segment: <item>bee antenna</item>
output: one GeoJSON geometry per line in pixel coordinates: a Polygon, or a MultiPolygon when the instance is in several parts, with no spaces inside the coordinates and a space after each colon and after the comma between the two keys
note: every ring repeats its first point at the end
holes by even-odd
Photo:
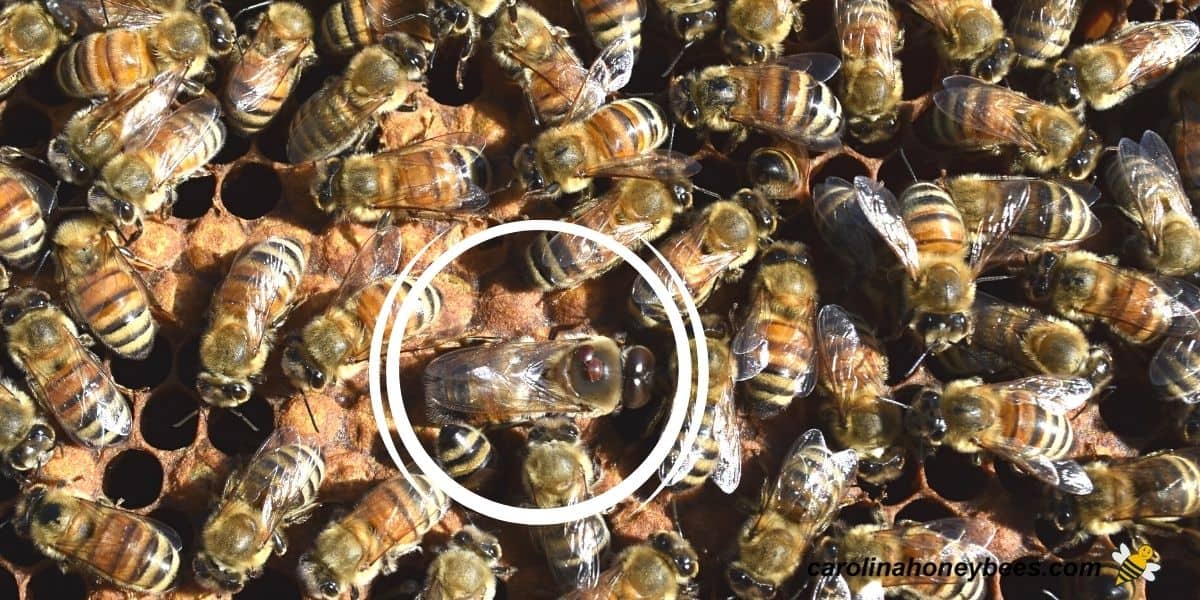
{"type": "Polygon", "coordinates": [[[7,162],[17,158],[23,158],[30,161],[36,162],[43,165],[49,166],[46,161],[23,150],[14,146],[0,146],[0,159],[7,162]]]}
{"type": "Polygon", "coordinates": [[[106,0],[100,0],[100,4],[105,24],[105,28],[108,29],[110,26],[109,16],[108,16],[106,0]]]}
{"type": "Polygon", "coordinates": [[[668,145],[668,151],[673,151],[673,145],[676,129],[676,122],[672,121],[669,132],[668,145]]]}
{"type": "Polygon", "coordinates": [[[889,397],[881,396],[877,399],[881,402],[888,404],[894,405],[901,408],[908,411],[911,407],[905,404],[895,400],[889,397]]]}
{"type": "Polygon", "coordinates": [[[902,146],[899,151],[900,158],[901,158],[910,174],[914,182],[918,181],[918,178],[910,162],[907,157],[905,150],[902,146]]]}
{"type": "Polygon", "coordinates": [[[264,0],[264,1],[252,4],[245,7],[234,14],[232,18],[236,21],[242,17],[246,13],[272,4],[275,0],[264,0]]]}
{"type": "Polygon", "coordinates": [[[912,375],[925,360],[929,356],[931,355],[934,349],[934,346],[928,346],[924,352],[918,357],[902,378],[902,380],[905,380],[912,376],[912,375]]]}
{"type": "Polygon", "coordinates": [[[1059,600],[1059,597],[1053,593],[1048,590],[1044,589],[1041,590],[1041,591],[1043,595],[1053,600],[1059,600]]]}
{"type": "Polygon", "coordinates": [[[255,425],[240,411],[235,408],[230,408],[228,411],[239,419],[244,423],[253,431],[257,433],[261,430],[255,425]]]}
{"type": "MultiPolygon", "coordinates": [[[[303,402],[315,432],[320,434],[320,431],[316,421],[315,416],[312,410],[309,402],[306,395],[301,394],[301,398],[303,402]]],[[[250,423],[247,421],[248,425],[250,423]]],[[[253,425],[250,426],[253,428],[253,425]]]]}
{"type": "Polygon", "coordinates": [[[189,413],[179,420],[172,425],[173,428],[179,428],[185,423],[193,418],[198,416],[199,410],[198,408],[189,413]]]}
{"type": "Polygon", "coordinates": [[[676,55],[667,68],[661,75],[661,77],[665,78],[669,76],[682,58],[684,54],[695,42],[691,41],[684,44],[677,55],[676,55]]]}
{"type": "Polygon", "coordinates": [[[977,283],[983,283],[997,281],[1001,281],[1014,279],[1017,277],[1014,275],[992,275],[994,276],[977,277],[976,280],[977,283]]]}
{"type": "Polygon", "coordinates": [[[697,185],[693,184],[693,189],[701,192],[717,200],[721,200],[722,198],[720,195],[712,191],[697,185]]]}

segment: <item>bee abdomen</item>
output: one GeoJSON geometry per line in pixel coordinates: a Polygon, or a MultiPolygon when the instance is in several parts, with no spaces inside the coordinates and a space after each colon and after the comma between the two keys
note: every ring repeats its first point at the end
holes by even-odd
{"type": "Polygon", "coordinates": [[[54,411],[59,421],[75,440],[90,448],[100,448],[120,443],[128,437],[132,426],[132,415],[126,402],[107,375],[99,366],[80,363],[71,368],[56,381],[45,383],[48,399],[63,398],[56,405],[54,411]]]}
{"type": "Polygon", "coordinates": [[[493,447],[485,435],[478,428],[461,424],[449,424],[440,429],[437,442],[437,460],[450,476],[457,480],[468,480],[485,469],[493,462],[495,455],[493,447]]]}
{"type": "Polygon", "coordinates": [[[903,219],[917,245],[918,251],[936,254],[952,254],[964,249],[966,238],[965,227],[961,216],[949,195],[938,186],[928,183],[917,183],[906,189],[901,198],[903,219]]]}
{"type": "Polygon", "coordinates": [[[622,37],[627,39],[635,54],[641,49],[641,17],[639,3],[635,0],[581,0],[576,2],[582,17],[599,48],[603,49],[622,37]]]}
{"type": "Polygon", "coordinates": [[[141,591],[158,592],[169,588],[177,574],[180,561],[179,549],[167,535],[151,524],[119,512],[97,523],[91,523],[96,529],[92,543],[88,547],[90,551],[84,561],[101,567],[100,575],[141,591]]]}
{"type": "Polygon", "coordinates": [[[343,0],[332,5],[321,19],[319,27],[319,40],[325,49],[336,55],[349,55],[361,48],[375,43],[375,37],[369,26],[370,22],[365,11],[366,2],[355,0],[343,0]]]}
{"type": "Polygon", "coordinates": [[[56,71],[58,81],[64,92],[71,96],[82,98],[105,96],[125,90],[150,80],[157,73],[150,50],[141,32],[123,29],[114,29],[109,31],[94,33],[68,47],[59,58],[56,71]]]}
{"type": "Polygon", "coordinates": [[[603,144],[607,157],[620,157],[635,156],[659,147],[665,142],[668,132],[665,117],[661,109],[649,101],[639,98],[630,98],[616,101],[604,106],[583,123],[594,140],[603,144]]]}
{"type": "Polygon", "coordinates": [[[46,227],[39,205],[25,184],[15,177],[8,176],[0,178],[0,201],[4,209],[0,213],[0,256],[16,268],[27,268],[33,265],[45,239],[46,227]]]}
{"type": "Polygon", "coordinates": [[[81,317],[104,344],[122,356],[138,360],[149,356],[157,326],[149,310],[148,301],[138,284],[128,273],[113,268],[88,280],[78,292],[78,309],[81,317]]]}

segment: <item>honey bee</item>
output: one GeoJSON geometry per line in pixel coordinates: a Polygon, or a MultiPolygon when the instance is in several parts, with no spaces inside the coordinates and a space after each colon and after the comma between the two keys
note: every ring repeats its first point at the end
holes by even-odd
{"type": "Polygon", "coordinates": [[[1093,492],[1080,496],[1057,492],[1050,503],[1048,515],[1059,530],[1073,537],[1066,545],[1090,541],[1093,536],[1112,535],[1133,526],[1157,529],[1168,532],[1174,531],[1173,522],[1181,518],[1200,515],[1200,447],[1187,447],[1174,450],[1161,451],[1138,457],[1092,461],[1082,467],[1093,483],[1093,492]]]}
{"type": "Polygon", "coordinates": [[[496,537],[472,525],[459,530],[452,536],[448,547],[441,551],[431,562],[427,571],[424,589],[420,596],[421,600],[492,600],[496,597],[497,577],[507,574],[508,570],[500,566],[502,549],[496,537]]]}
{"type": "Polygon", "coordinates": [[[845,104],[849,129],[854,136],[866,143],[882,142],[892,137],[898,130],[898,112],[903,93],[903,80],[901,76],[901,62],[895,57],[903,44],[903,32],[891,7],[885,0],[839,0],[835,5],[836,22],[844,67],[841,85],[841,97],[845,104]]]}
{"type": "Polygon", "coordinates": [[[649,389],[653,374],[645,367],[651,353],[643,347],[633,345],[622,350],[610,337],[586,336],[580,338],[543,341],[511,341],[451,351],[436,358],[425,367],[424,382],[428,416],[433,421],[443,423],[461,422],[481,426],[491,426],[531,420],[552,413],[588,418],[612,413],[618,409],[627,390],[635,391],[649,389]]]}
{"type": "Polygon", "coordinates": [[[631,58],[635,61],[641,47],[641,29],[645,14],[645,5],[643,0],[574,0],[575,7],[588,30],[597,49],[603,50],[615,43],[627,46],[632,54],[631,58]]]}
{"type": "Polygon", "coordinates": [[[152,122],[128,140],[123,149],[103,166],[95,183],[89,191],[87,200],[89,208],[120,227],[133,225],[140,236],[144,215],[169,208],[175,201],[175,186],[199,172],[220,150],[225,140],[225,127],[220,118],[220,106],[213,97],[201,97],[187,103],[162,118],[152,122]]]}
{"type": "MultiPolygon", "coordinates": [[[[636,56],[635,49],[628,39],[617,39],[604,48],[590,69],[585,67],[569,44],[569,31],[551,24],[542,14],[523,3],[516,6],[516,20],[500,20],[491,38],[494,58],[509,77],[517,81],[523,90],[535,123],[553,125],[589,116],[604,103],[608,95],[622,88],[628,83],[636,56]]],[[[611,0],[591,0],[597,2],[611,0]]]]}
{"type": "Polygon", "coordinates": [[[1094,391],[1085,379],[1037,375],[1000,383],[985,384],[979,378],[951,381],[938,390],[928,386],[920,393],[906,419],[907,430],[921,440],[927,454],[944,444],[958,452],[977,456],[981,452],[988,452],[1016,465],[1023,471],[1067,493],[1082,495],[1092,492],[1092,483],[1078,463],[1070,459],[1074,444],[1074,433],[1066,413],[1083,405],[1094,391]]]}
{"type": "Polygon", "coordinates": [[[337,599],[349,590],[351,598],[358,598],[365,587],[379,574],[389,574],[395,571],[397,559],[419,547],[422,537],[446,515],[450,505],[449,498],[422,475],[413,475],[410,479],[404,476],[394,477],[375,486],[361,499],[353,511],[329,523],[318,536],[313,547],[301,557],[297,572],[309,595],[318,598],[337,599]]]}
{"type": "Polygon", "coordinates": [[[28,395],[14,382],[0,377],[0,450],[3,454],[3,458],[0,462],[0,469],[11,477],[18,478],[41,468],[51,457],[56,440],[54,429],[47,423],[40,409],[28,395]]]}
{"type": "Polygon", "coordinates": [[[672,30],[677,37],[684,42],[684,49],[705,39],[716,30],[718,17],[718,3],[714,0],[655,0],[658,9],[669,23],[672,30]]]}
{"type": "Polygon", "coordinates": [[[1039,174],[1060,173],[1074,180],[1083,180],[1095,169],[1102,144],[1098,135],[1067,110],[1035,101],[1018,92],[965,76],[952,76],[943,80],[944,89],[935,93],[933,99],[939,110],[933,112],[933,130],[942,143],[958,148],[996,152],[1011,149],[1017,153],[1012,169],[1023,169],[1039,174]]]}
{"type": "MultiPolygon", "coordinates": [[[[737,280],[741,275],[741,268],[756,256],[762,239],[774,232],[777,218],[773,204],[753,190],[745,189],[736,192],[732,200],[720,201],[708,205],[691,226],[657,245],[658,250],[685,283],[687,289],[673,292],[690,294],[697,307],[702,306],[712,294],[719,282],[737,280]]],[[[666,322],[667,318],[662,303],[644,279],[638,278],[634,283],[629,303],[630,313],[647,327],[666,322]]],[[[669,281],[665,265],[656,261],[651,267],[663,281],[669,281]]],[[[682,306],[682,299],[677,297],[676,301],[682,306]]]]}
{"type": "MultiPolygon", "coordinates": [[[[705,406],[693,445],[686,456],[681,456],[683,439],[690,425],[683,429],[669,457],[660,468],[660,477],[672,490],[680,492],[699,488],[709,479],[726,494],[734,493],[740,483],[742,467],[741,434],[737,418],[734,396],[736,365],[732,357],[727,337],[709,334],[706,341],[709,364],[709,377],[705,406]]],[[[689,397],[699,397],[694,388],[689,397]]],[[[668,404],[663,403],[663,411],[667,409],[668,404]]]]}
{"type": "Polygon", "coordinates": [[[20,534],[30,539],[39,551],[70,569],[96,577],[126,592],[158,594],[170,589],[179,571],[182,544],[177,532],[161,522],[112,506],[109,502],[90,499],[80,492],[38,484],[27,489],[19,500],[14,512],[13,525],[20,534]]]}
{"type": "Polygon", "coordinates": [[[243,469],[230,475],[218,503],[203,526],[199,549],[193,563],[197,581],[207,590],[235,593],[241,590],[247,581],[258,576],[269,556],[285,554],[287,545],[284,533],[286,527],[305,520],[316,506],[316,496],[325,474],[325,464],[321,447],[303,438],[294,429],[276,429],[265,441],[243,469]]]}
{"type": "MultiPolygon", "coordinates": [[[[620,178],[605,194],[582,203],[572,210],[565,220],[609,235],[631,249],[658,239],[671,227],[676,215],[691,206],[692,196],[689,186],[673,185],[650,179],[620,178]]],[[[622,262],[618,255],[584,238],[560,233],[543,232],[536,235],[524,253],[528,279],[539,288],[548,291],[574,288],[586,281],[603,275],[622,262]]]]}
{"type": "Polygon", "coordinates": [[[1177,20],[1130,24],[1110,38],[1075,48],[1067,57],[1058,61],[1044,84],[1045,94],[1050,100],[1072,110],[1082,110],[1084,103],[1096,110],[1107,110],[1119,104],[1131,96],[1160,82],[1173,72],[1179,61],[1200,43],[1200,27],[1191,21],[1177,20]]]}
{"type": "Polygon", "coordinates": [[[759,130],[789,142],[820,150],[838,146],[843,128],[842,107],[836,96],[825,84],[838,70],[841,61],[829,54],[812,53],[781,57],[768,64],[748,66],[715,66],[672,79],[669,91],[671,109],[678,121],[690,129],[731,133],[731,146],[744,141],[750,129],[759,130]]]}
{"type": "Polygon", "coordinates": [[[303,70],[316,63],[316,53],[313,46],[313,18],[303,6],[289,2],[271,3],[266,13],[258,17],[251,27],[254,33],[245,48],[241,48],[237,59],[228,72],[222,96],[222,102],[233,129],[243,135],[251,135],[260,131],[274,118],[293,90],[303,70]]]}
{"type": "Polygon", "coordinates": [[[1002,21],[989,0],[903,0],[915,13],[933,25],[939,36],[938,50],[945,61],[957,72],[963,72],[991,83],[997,82],[1007,75],[1016,57],[1013,40],[1006,33],[1002,21]]]}
{"type": "Polygon", "coordinates": [[[273,345],[275,332],[289,313],[295,301],[295,294],[306,266],[307,252],[301,243],[289,237],[272,237],[245,247],[234,260],[228,274],[214,295],[209,311],[207,326],[201,337],[199,354],[202,369],[197,378],[197,389],[205,401],[213,406],[230,407],[245,403],[249,398],[254,384],[259,380],[264,365],[273,345]]]}
{"type": "Polygon", "coordinates": [[[859,188],[865,190],[872,189],[875,184],[868,179],[852,183],[838,177],[829,177],[822,183],[814,185],[812,189],[812,199],[813,215],[818,233],[829,247],[844,249],[839,254],[839,261],[848,273],[847,282],[857,282],[877,271],[875,239],[858,200],[859,188]]]}
{"type": "Polygon", "coordinates": [[[1026,251],[1076,246],[1100,231],[1100,221],[1089,208],[1100,196],[1099,190],[1085,182],[1064,182],[1030,177],[977,174],[970,174],[942,178],[938,183],[950,195],[968,229],[976,229],[984,219],[1023,195],[1027,197],[1026,204],[1014,223],[1006,242],[1026,251]]]}
{"type": "Polygon", "coordinates": [[[39,4],[31,1],[9,3],[0,13],[0,97],[6,96],[23,78],[47,62],[59,46],[67,40],[66,36],[57,28],[53,19],[39,4]]]}
{"type": "Polygon", "coordinates": [[[166,16],[147,28],[115,28],[92,33],[68,46],[55,65],[58,84],[67,95],[78,98],[97,98],[118,94],[148,82],[164,71],[175,70],[187,78],[195,78],[205,72],[209,57],[216,53],[210,44],[210,33],[202,17],[189,11],[180,11],[166,16]]]}
{"type": "Polygon", "coordinates": [[[1200,135],[1200,69],[1190,68],[1178,75],[1169,92],[1168,100],[1171,122],[1170,133],[1172,145],[1184,187],[1190,197],[1200,199],[1200,146],[1196,142],[1200,135]]]}
{"type": "Polygon", "coordinates": [[[682,600],[698,597],[699,585],[694,580],[699,574],[699,557],[688,541],[677,533],[669,531],[659,531],[650,535],[645,542],[624,548],[611,567],[602,573],[596,586],[589,589],[580,589],[563,597],[562,600],[636,600],[652,598],[663,600],[682,600]]]}
{"type": "Polygon", "coordinates": [[[816,333],[820,384],[832,404],[823,414],[833,438],[842,446],[857,451],[859,476],[875,485],[899,477],[906,459],[899,442],[904,430],[902,407],[891,399],[891,389],[886,383],[888,372],[887,356],[871,332],[855,324],[850,315],[837,305],[827,305],[821,309],[816,318],[816,333]]]}
{"type": "Polygon", "coordinates": [[[972,310],[975,328],[968,347],[973,350],[991,353],[999,359],[1016,365],[1021,373],[1083,378],[1090,383],[1094,392],[1106,387],[1113,376],[1114,358],[1105,346],[1090,343],[1082,330],[1071,322],[1043,314],[1034,308],[1006,303],[986,294],[978,293],[972,310]]]}
{"type": "Polygon", "coordinates": [[[12,360],[23,373],[33,394],[74,441],[88,448],[95,449],[116,445],[128,438],[132,428],[132,416],[128,403],[114,382],[110,372],[86,346],[89,338],[80,335],[74,323],[56,306],[51,303],[49,295],[39,290],[26,288],[9,292],[0,306],[0,318],[7,336],[7,349],[12,360]]]}
{"type": "MultiPolygon", "coordinates": [[[[521,469],[524,488],[534,506],[541,508],[559,507],[579,503],[590,497],[601,475],[598,467],[579,437],[579,428],[566,417],[550,417],[536,421],[530,430],[527,451],[521,469]]],[[[610,544],[610,532],[601,515],[593,515],[582,520],[561,524],[531,528],[534,545],[545,555],[556,583],[563,589],[585,589],[596,586],[600,573],[600,559],[610,544]]]]}
{"type": "Polygon", "coordinates": [[[800,196],[804,189],[804,177],[791,150],[776,146],[759,147],[751,153],[747,161],[748,176],[753,188],[771,200],[791,199],[800,196]]]}
{"type": "Polygon", "coordinates": [[[15,268],[24,269],[34,266],[42,252],[47,227],[45,216],[52,210],[57,190],[40,178],[8,163],[3,148],[0,148],[0,259],[15,268]]]}
{"type": "Polygon", "coordinates": [[[134,87],[99,103],[82,108],[70,118],[60,134],[50,142],[47,152],[48,161],[57,176],[63,180],[78,185],[88,184],[97,171],[116,155],[136,136],[157,126],[169,113],[172,102],[186,82],[178,71],[165,71],[146,84],[134,87]]]}
{"type": "MultiPolygon", "coordinates": [[[[822,551],[827,565],[864,564],[874,560],[879,565],[920,563],[975,564],[998,561],[985,547],[989,541],[974,531],[976,524],[962,518],[948,518],[925,523],[909,523],[890,528],[882,524],[866,524],[852,527],[823,544],[822,551]]],[[[848,600],[861,597],[909,597],[933,600],[981,600],[988,596],[989,583],[986,577],[967,577],[962,575],[909,577],[902,571],[885,570],[877,574],[866,573],[855,576],[841,574],[823,575],[816,585],[829,591],[822,597],[831,600],[848,600]]]]}
{"type": "Polygon", "coordinates": [[[790,33],[802,31],[803,19],[801,6],[805,0],[733,0],[726,8],[726,25],[721,38],[721,44],[727,56],[736,64],[748,65],[773,60],[782,54],[783,42],[790,33]]]}
{"type": "Polygon", "coordinates": [[[475,47],[482,36],[482,21],[491,19],[503,8],[508,7],[510,20],[515,20],[514,16],[516,0],[429,0],[430,27],[437,44],[452,36],[462,36],[466,38],[457,63],[455,81],[462,90],[467,63],[474,53],[475,47]]]}
{"type": "Polygon", "coordinates": [[[860,176],[855,179],[857,198],[865,218],[897,257],[906,273],[903,296],[909,326],[934,353],[969,336],[974,328],[970,311],[975,295],[975,278],[1010,231],[1027,204],[1028,194],[1023,191],[984,215],[976,227],[968,230],[959,211],[947,192],[933,183],[919,182],[908,187],[902,194],[899,208],[892,194],[880,185],[860,176]]]}
{"type": "Polygon", "coordinates": [[[428,20],[419,14],[427,6],[422,0],[340,0],[333,3],[321,18],[318,30],[318,41],[323,51],[336,56],[350,56],[371,45],[389,43],[389,38],[406,37],[412,42],[420,45],[426,57],[433,51],[433,37],[428,20]]]}
{"type": "Polygon", "coordinates": [[[116,232],[98,216],[85,214],[62,221],[54,234],[57,280],[63,291],[71,314],[93,332],[101,342],[120,356],[135,360],[143,360],[150,354],[158,328],[151,310],[150,294],[141,278],[129,263],[124,250],[116,238],[116,232]]]}
{"type": "Polygon", "coordinates": [[[812,541],[830,525],[845,493],[853,482],[858,459],[853,449],[834,453],[827,448],[820,430],[810,429],[799,437],[784,459],[777,479],[764,490],[760,507],[743,525],[737,536],[737,554],[726,570],[726,578],[736,596],[741,599],[766,600],[774,597],[781,585],[791,577],[807,554],[812,541]]]}
{"type": "Polygon", "coordinates": [[[644,99],[633,98],[619,100],[606,104],[584,119],[563,124],[544,130],[532,142],[521,147],[514,158],[514,168],[527,191],[551,197],[583,191],[590,186],[593,177],[632,177],[658,179],[675,185],[686,185],[689,177],[699,171],[699,162],[677,152],[658,150],[668,137],[666,117],[658,106],[644,99]]]}
{"type": "Polygon", "coordinates": [[[1106,175],[1108,186],[1123,213],[1142,229],[1143,236],[1138,240],[1140,259],[1156,272],[1171,276],[1186,276],[1200,270],[1200,229],[1170,151],[1164,140],[1157,133],[1147,130],[1140,143],[1128,138],[1122,138],[1118,145],[1117,157],[1109,163],[1106,175]]]}
{"type": "MultiPolygon", "coordinates": [[[[1167,338],[1152,357],[1149,367],[1149,380],[1160,396],[1168,400],[1179,401],[1189,405],[1200,403],[1200,338],[1194,335],[1167,338]]],[[[1183,427],[1194,427],[1190,416],[1183,427]]]]}
{"type": "Polygon", "coordinates": [[[500,459],[495,448],[481,430],[473,426],[464,424],[447,424],[439,429],[436,445],[436,458],[439,464],[450,476],[470,489],[479,489],[496,471],[496,466],[500,459]]]}
{"type": "Polygon", "coordinates": [[[1084,0],[1064,0],[1058,1],[1036,0],[1021,0],[1009,25],[1009,31],[1017,57],[1016,61],[1019,66],[1029,69],[1046,67],[1051,61],[1061,56],[1070,43],[1070,38],[1082,12],[1084,0]]]}
{"type": "Polygon", "coordinates": [[[140,29],[151,28],[169,16],[182,12],[191,12],[200,16],[206,25],[209,44],[217,54],[225,54],[233,48],[237,36],[234,22],[219,2],[211,1],[156,0],[42,0],[42,3],[55,18],[63,30],[71,34],[88,34],[117,28],[140,29]]]}
{"type": "Polygon", "coordinates": [[[419,71],[403,64],[382,46],[370,46],[361,51],[352,58],[342,76],[326,80],[325,85],[299,107],[289,127],[287,146],[287,155],[290,163],[301,163],[331,157],[361,143],[375,130],[377,117],[392,110],[415,108],[412,96],[417,89],[422,75],[419,71]]]}
{"type": "Polygon", "coordinates": [[[817,302],[817,285],[806,246],[800,243],[781,241],[771,245],[763,253],[758,273],[752,285],[744,320],[736,333],[731,347],[737,364],[737,381],[746,381],[747,396],[756,415],[760,418],[771,418],[785,410],[794,399],[809,396],[816,383],[816,361],[815,317],[817,302]]]}
{"type": "Polygon", "coordinates": [[[318,207],[326,212],[344,214],[352,221],[369,224],[378,223],[384,216],[394,213],[414,212],[473,211],[484,207],[490,200],[484,188],[490,185],[491,168],[483,152],[483,139],[472,134],[457,133],[442,136],[386,152],[328,159],[318,163],[313,188],[318,207]]]}

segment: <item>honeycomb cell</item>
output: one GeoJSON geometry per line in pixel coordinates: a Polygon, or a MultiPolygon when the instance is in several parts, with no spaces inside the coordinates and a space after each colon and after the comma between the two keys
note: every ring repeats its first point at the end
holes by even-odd
{"type": "Polygon", "coordinates": [[[192,548],[194,539],[196,535],[196,528],[192,517],[182,511],[169,507],[161,506],[155,510],[150,512],[148,516],[156,520],[169,526],[179,535],[181,543],[184,548],[192,548]]]}
{"type": "Polygon", "coordinates": [[[868,502],[857,502],[841,509],[838,514],[838,519],[846,524],[851,526],[864,524],[875,523],[875,516],[877,512],[877,506],[868,502]]]}
{"type": "Polygon", "coordinates": [[[142,508],[153,503],[161,493],[163,481],[163,468],[155,456],[147,452],[139,450],[128,450],[116,456],[108,465],[105,471],[103,488],[105,496],[124,507],[130,509],[142,508]]]}
{"type": "Polygon", "coordinates": [[[236,135],[234,135],[230,132],[226,139],[225,143],[219,152],[212,160],[213,164],[221,165],[234,163],[245,156],[250,149],[251,145],[250,139],[236,135]]]}
{"type": "Polygon", "coordinates": [[[428,76],[428,95],[440,104],[447,106],[463,106],[475,100],[483,91],[483,81],[480,63],[484,58],[478,53],[469,61],[464,76],[462,89],[459,88],[454,78],[463,37],[457,40],[449,41],[438,49],[428,76]]]}
{"type": "Polygon", "coordinates": [[[0,556],[16,567],[30,567],[46,558],[37,550],[29,540],[17,534],[14,527],[10,524],[0,527],[0,556]]]}
{"type": "Polygon", "coordinates": [[[180,345],[176,358],[176,372],[181,382],[190,389],[195,389],[198,374],[200,366],[199,353],[199,338],[194,338],[180,345]]]}
{"type": "Polygon", "coordinates": [[[232,596],[236,599],[257,600],[270,597],[274,600],[286,600],[301,599],[302,595],[297,582],[294,577],[289,574],[285,574],[273,569],[266,569],[261,576],[248,582],[242,591],[232,596]]]}
{"type": "Polygon", "coordinates": [[[918,498],[907,504],[896,513],[895,518],[896,523],[905,520],[925,522],[957,516],[951,508],[939,501],[927,498],[918,498]]]}
{"type": "Polygon", "coordinates": [[[840,154],[824,162],[814,169],[809,180],[814,185],[825,182],[830,177],[838,177],[847,181],[852,181],[857,175],[868,176],[870,172],[865,165],[857,159],[849,155],[840,154]]]}
{"type": "Polygon", "coordinates": [[[1119,389],[1116,393],[1110,394],[1100,401],[1100,415],[1107,427],[1121,437],[1136,439],[1151,436],[1160,429],[1163,416],[1164,403],[1155,401],[1145,401],[1154,395],[1149,391],[1119,389]]]}
{"type": "Polygon", "coordinates": [[[198,419],[196,414],[199,409],[199,402],[194,393],[180,386],[170,386],[154,392],[146,403],[141,416],[141,433],[146,442],[155,448],[162,450],[174,450],[190,446],[196,438],[198,427],[198,419]]]}
{"type": "Polygon", "coordinates": [[[1165,560],[1156,574],[1155,581],[1145,586],[1147,600],[1172,600],[1176,598],[1181,598],[1184,590],[1195,590],[1200,583],[1200,579],[1193,565],[1183,561],[1175,560],[1165,560]]]}
{"type": "Polygon", "coordinates": [[[248,454],[254,451],[274,429],[273,410],[271,406],[262,396],[255,394],[244,404],[234,409],[211,408],[208,420],[207,436],[209,440],[215,448],[228,455],[248,454]]]}
{"type": "Polygon", "coordinates": [[[166,379],[170,374],[173,353],[170,342],[160,334],[156,337],[150,354],[144,360],[135,360],[125,359],[114,355],[111,365],[112,374],[117,383],[129,389],[149,388],[157,385],[166,379]]]}
{"type": "Polygon", "coordinates": [[[1015,571],[1007,575],[1001,575],[1000,580],[1001,590],[1006,598],[1031,598],[1044,597],[1041,591],[1046,590],[1054,593],[1062,584],[1062,577],[1051,577],[1047,574],[1030,575],[1034,566],[1040,563],[1039,572],[1041,568],[1047,568],[1050,563],[1041,563],[1041,557],[1035,556],[1027,556],[1013,561],[1013,569],[1021,569],[1023,574],[1018,576],[1015,571]]]}
{"type": "Polygon", "coordinates": [[[87,586],[84,580],[79,574],[72,572],[64,573],[59,570],[57,566],[48,564],[33,575],[27,585],[27,599],[32,600],[72,600],[87,598],[87,586]]]}
{"type": "Polygon", "coordinates": [[[898,505],[910,498],[920,490],[920,483],[918,479],[920,467],[919,462],[909,455],[902,471],[898,478],[886,484],[883,489],[882,503],[886,505],[898,505]]]}
{"type": "Polygon", "coordinates": [[[260,218],[272,210],[281,198],[282,188],[279,175],[267,164],[248,162],[234,167],[226,176],[221,188],[222,203],[229,212],[243,219],[252,220],[260,218]]]}
{"type": "Polygon", "coordinates": [[[7,104],[0,115],[0,145],[7,145],[22,148],[30,148],[46,143],[51,133],[51,123],[46,114],[33,105],[13,102],[7,104]]]}
{"type": "Polygon", "coordinates": [[[971,456],[942,447],[925,461],[925,473],[930,486],[943,498],[954,501],[963,501],[975,498],[985,490],[989,478],[981,468],[973,464],[971,456]]]}
{"type": "Polygon", "coordinates": [[[0,477],[0,502],[6,502],[15,498],[20,492],[20,485],[15,481],[6,477],[0,477]]]}
{"type": "Polygon", "coordinates": [[[213,207],[213,200],[216,188],[216,181],[214,177],[209,176],[191,179],[181,184],[177,189],[178,198],[172,209],[173,216],[183,219],[196,219],[206,214],[213,207]]]}

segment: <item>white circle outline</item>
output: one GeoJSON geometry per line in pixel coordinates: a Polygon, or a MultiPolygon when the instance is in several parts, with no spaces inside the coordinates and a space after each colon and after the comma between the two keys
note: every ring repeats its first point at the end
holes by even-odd
{"type": "MultiPolygon", "coordinates": [[[[400,390],[399,369],[390,368],[386,374],[386,385],[397,432],[404,446],[424,475],[451,498],[468,508],[497,520],[526,525],[548,525],[572,522],[607,511],[636,492],[666,460],[682,429],[691,390],[697,390],[689,427],[681,446],[690,450],[680,453],[666,480],[672,481],[691,456],[707,399],[708,365],[706,342],[698,311],[681,277],[652,245],[646,244],[657,255],[683,300],[690,319],[694,338],[702,343],[695,344],[698,366],[696,387],[691,386],[692,359],[684,322],[672,295],[660,277],[632,250],[606,234],[576,224],[552,220],[525,220],[506,223],[477,232],[447,249],[424,270],[405,295],[394,323],[387,354],[387,365],[398,365],[404,330],[417,305],[418,296],[450,262],[477,245],[511,233],[549,231],[579,236],[601,245],[631,264],[654,291],[668,318],[676,346],[678,378],[671,411],[660,438],[645,460],[613,488],[577,504],[552,508],[523,508],[499,503],[477,494],[450,478],[427,453],[414,432],[404,406],[400,390]]],[[[373,332],[368,369],[372,408],[385,448],[406,479],[412,479],[388,433],[387,420],[379,387],[380,360],[383,333],[396,296],[417,260],[436,242],[436,237],[417,253],[403,269],[385,299],[373,332]]],[[[646,503],[666,486],[661,483],[646,503]]]]}

